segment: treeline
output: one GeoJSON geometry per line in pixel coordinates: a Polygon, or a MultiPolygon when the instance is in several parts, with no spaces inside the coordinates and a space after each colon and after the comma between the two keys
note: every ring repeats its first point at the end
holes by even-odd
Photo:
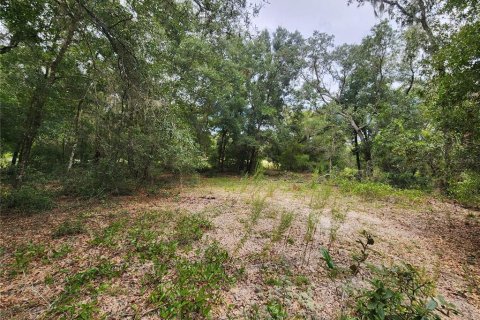
{"type": "Polygon", "coordinates": [[[42,175],[65,180],[65,188],[73,193],[87,193],[99,186],[106,190],[117,187],[127,181],[148,179],[162,171],[185,172],[202,169],[253,173],[262,159],[283,170],[319,171],[323,175],[377,180],[404,188],[440,189],[467,204],[478,205],[480,193],[480,6],[476,0],[463,1],[449,0],[350,1],[351,5],[370,3],[383,18],[359,44],[335,45],[333,36],[317,32],[308,38],[280,27],[274,32],[252,32],[248,23],[258,9],[243,0],[136,1],[39,0],[31,1],[5,0],[0,5],[1,37],[0,58],[1,149],[4,178],[18,189],[42,175]]]}

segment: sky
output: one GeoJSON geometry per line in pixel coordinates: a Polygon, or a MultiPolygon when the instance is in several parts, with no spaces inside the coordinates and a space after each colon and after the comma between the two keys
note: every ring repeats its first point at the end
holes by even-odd
{"type": "MultiPolygon", "coordinates": [[[[253,23],[259,30],[266,29],[273,32],[279,25],[291,31],[299,30],[304,36],[309,36],[316,30],[334,35],[336,44],[351,43],[359,43],[363,37],[367,35],[375,23],[380,22],[375,16],[372,8],[369,4],[358,8],[355,4],[348,6],[346,0],[269,0],[260,12],[258,16],[253,19],[253,23]]],[[[252,0],[251,3],[260,3],[262,0],[252,0]]]]}

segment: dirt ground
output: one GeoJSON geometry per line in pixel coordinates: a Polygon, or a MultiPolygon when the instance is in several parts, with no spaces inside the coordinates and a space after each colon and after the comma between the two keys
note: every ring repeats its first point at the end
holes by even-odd
{"type": "MultiPolygon", "coordinates": [[[[67,199],[62,199],[56,209],[50,212],[28,216],[2,216],[0,238],[1,257],[0,294],[0,319],[27,319],[50,318],[48,311],[65,289],[66,278],[93,265],[101,259],[122,263],[129,250],[120,244],[112,247],[92,245],[92,240],[98,232],[120,217],[130,226],[146,211],[165,210],[206,215],[213,225],[194,246],[201,247],[216,240],[229,252],[233,267],[242,270],[242,274],[234,284],[224,289],[211,314],[212,319],[237,319],[252,318],[252,310],[266,306],[270,300],[280,301],[289,315],[301,319],[337,319],[352,298],[352,288],[363,286],[370,273],[368,266],[363,266],[358,275],[349,277],[332,277],[323,260],[320,248],[327,248],[336,264],[348,268],[359,247],[357,240],[362,238],[361,231],[367,231],[376,241],[367,260],[368,265],[387,265],[406,263],[425,268],[426,274],[436,282],[437,292],[454,304],[461,313],[449,319],[480,319],[480,212],[466,209],[428,197],[413,201],[405,199],[367,199],[344,193],[333,187],[327,196],[321,184],[313,189],[308,180],[275,178],[258,181],[249,181],[235,177],[223,178],[202,178],[193,186],[179,186],[150,195],[127,196],[92,202],[67,199]],[[27,243],[42,245],[45,252],[37,256],[33,253],[26,268],[12,276],[11,270],[16,258],[19,246],[27,243]],[[63,222],[81,215],[84,219],[86,232],[66,237],[54,238],[51,233],[63,222]],[[306,241],[309,220],[316,221],[311,241],[306,241]],[[280,228],[281,222],[290,215],[292,220],[284,229],[280,228]],[[72,250],[64,254],[57,254],[65,244],[72,250]],[[252,219],[252,211],[255,206],[260,209],[258,217],[252,219]]],[[[127,319],[138,318],[159,319],[148,302],[149,292],[142,286],[142,276],[151,269],[151,265],[132,260],[119,277],[111,279],[106,290],[96,292],[96,318],[103,315],[108,319],[127,319]]],[[[168,235],[170,226],[165,224],[162,230],[168,235]]]]}

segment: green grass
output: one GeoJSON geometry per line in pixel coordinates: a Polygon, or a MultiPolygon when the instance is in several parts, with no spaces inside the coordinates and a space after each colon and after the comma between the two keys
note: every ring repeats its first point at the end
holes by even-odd
{"type": "Polygon", "coordinates": [[[117,236],[124,228],[126,224],[126,222],[124,219],[120,219],[111,223],[110,225],[105,228],[99,233],[97,233],[97,234],[92,241],[92,244],[96,245],[113,246],[114,246],[116,242],[115,241],[117,236]]]}
{"type": "Polygon", "coordinates": [[[93,282],[105,279],[111,279],[120,276],[124,271],[124,266],[115,265],[107,261],[104,261],[94,267],[86,269],[71,276],[67,277],[63,292],[57,298],[52,304],[47,314],[50,317],[56,316],[62,319],[97,319],[98,308],[96,305],[96,298],[101,292],[104,286],[100,286],[92,285],[93,282]],[[88,296],[91,301],[85,302],[82,298],[84,294],[88,296]]]}
{"type": "Polygon", "coordinates": [[[37,244],[31,242],[21,245],[16,249],[13,255],[15,260],[11,266],[10,274],[15,275],[23,272],[27,272],[29,266],[32,261],[44,258],[47,256],[47,252],[46,247],[42,244],[37,244]]]}
{"type": "Polygon", "coordinates": [[[280,241],[284,234],[290,227],[292,223],[294,218],[294,214],[291,212],[283,212],[280,218],[280,222],[276,229],[275,229],[272,237],[272,241],[280,241]]]}
{"type": "Polygon", "coordinates": [[[422,200],[425,195],[423,191],[412,189],[398,189],[386,184],[375,182],[361,182],[344,180],[339,183],[340,190],[346,193],[357,195],[367,200],[387,200],[397,202],[418,202],[422,200]]]}
{"type": "Polygon", "coordinates": [[[174,267],[174,273],[163,272],[163,276],[157,277],[157,283],[149,298],[149,302],[155,306],[154,311],[162,319],[184,319],[207,318],[214,304],[218,303],[220,298],[220,291],[226,286],[233,282],[233,278],[228,275],[226,265],[229,259],[227,252],[221,248],[216,244],[212,244],[203,251],[203,255],[201,259],[196,261],[184,258],[177,258],[174,267]]]}
{"type": "Polygon", "coordinates": [[[83,221],[80,219],[76,219],[78,220],[67,220],[62,223],[56,228],[52,234],[53,239],[54,238],[59,238],[67,236],[72,236],[84,233],[87,230],[85,230],[83,221]]]}
{"type": "Polygon", "coordinates": [[[180,245],[185,246],[191,244],[196,241],[201,239],[205,231],[210,230],[213,226],[211,222],[204,217],[200,215],[186,215],[181,217],[176,226],[176,233],[173,239],[178,242],[180,245]]]}

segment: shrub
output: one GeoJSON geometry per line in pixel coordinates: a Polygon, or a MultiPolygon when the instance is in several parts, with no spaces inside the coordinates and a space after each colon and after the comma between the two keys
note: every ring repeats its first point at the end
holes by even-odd
{"type": "Polygon", "coordinates": [[[98,165],[98,167],[86,168],[78,168],[72,171],[63,181],[63,194],[87,198],[101,197],[107,194],[118,195],[128,195],[132,193],[136,186],[134,179],[130,178],[128,172],[127,172],[121,168],[110,168],[104,165],[98,165]]]}
{"type": "Polygon", "coordinates": [[[23,186],[20,188],[7,191],[2,194],[2,199],[1,203],[3,208],[14,210],[22,212],[29,213],[39,212],[51,209],[55,206],[50,193],[46,191],[37,189],[33,187],[29,186],[23,186]]]}
{"type": "Polygon", "coordinates": [[[423,191],[412,189],[398,189],[391,186],[387,184],[375,182],[368,181],[364,182],[359,182],[353,181],[341,180],[339,183],[340,189],[345,192],[351,193],[359,196],[368,200],[378,199],[381,200],[400,200],[417,201],[421,199],[423,195],[423,191]]]}
{"type": "Polygon", "coordinates": [[[420,270],[408,264],[404,264],[388,268],[383,267],[375,271],[377,276],[369,281],[370,287],[360,292],[356,300],[357,301],[354,312],[355,317],[353,319],[363,320],[376,319],[415,319],[434,320],[441,319],[439,313],[446,315],[457,312],[452,304],[446,302],[442,296],[435,297],[433,296],[435,288],[434,282],[426,276],[423,270],[420,270]]]}
{"type": "Polygon", "coordinates": [[[471,172],[465,172],[460,175],[461,180],[453,184],[449,191],[456,200],[462,204],[467,206],[476,207],[480,207],[480,174],[471,172]]]}

